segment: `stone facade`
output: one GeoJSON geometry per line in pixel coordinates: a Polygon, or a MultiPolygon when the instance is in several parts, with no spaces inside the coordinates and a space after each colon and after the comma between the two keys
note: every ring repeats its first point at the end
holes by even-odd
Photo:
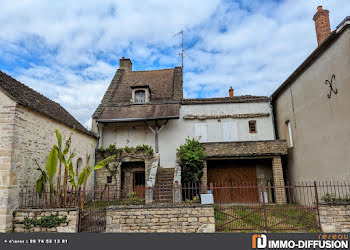
{"type": "Polygon", "coordinates": [[[10,230],[11,225],[12,215],[7,209],[8,206],[10,193],[14,194],[12,189],[16,186],[17,182],[17,178],[18,173],[12,171],[12,153],[20,146],[17,142],[13,143],[15,136],[15,127],[14,125],[16,117],[16,103],[11,99],[5,95],[0,92],[0,158],[0,232],[4,232],[6,228],[6,230],[10,230]]]}
{"type": "Polygon", "coordinates": [[[321,228],[323,232],[328,233],[349,233],[350,231],[350,205],[320,205],[319,208],[320,218],[321,228]]]}
{"type": "Polygon", "coordinates": [[[13,214],[13,232],[48,232],[69,233],[74,233],[78,231],[78,209],[16,209],[13,214]],[[58,226],[50,228],[41,227],[37,226],[36,227],[32,225],[30,228],[25,228],[24,222],[25,218],[34,219],[38,219],[49,216],[51,215],[56,215],[60,218],[66,217],[67,223],[62,223],[58,226]]]}
{"type": "MultiPolygon", "coordinates": [[[[57,141],[55,134],[55,128],[59,129],[64,139],[67,139],[72,131],[72,128],[51,119],[43,115],[17,104],[0,91],[0,112],[1,116],[0,127],[0,216],[0,233],[11,230],[12,211],[19,206],[19,193],[22,187],[35,187],[35,182],[39,176],[39,172],[34,160],[36,160],[44,170],[49,151],[57,141]]],[[[96,138],[75,130],[72,137],[72,146],[76,151],[77,156],[73,160],[74,166],[76,167],[78,159],[82,158],[82,166],[86,165],[86,158],[87,154],[91,155],[90,165],[94,163],[94,155],[96,144],[96,138]]],[[[88,183],[89,187],[93,185],[93,176],[91,176],[88,183]]]]}
{"type": "Polygon", "coordinates": [[[170,207],[160,206],[140,206],[118,207],[112,207],[107,210],[106,232],[143,232],[147,233],[156,232],[189,233],[194,233],[198,232],[203,233],[211,233],[215,232],[215,225],[214,210],[213,206],[197,205],[179,205],[170,207]]]}
{"type": "MultiPolygon", "coordinates": [[[[133,177],[133,173],[137,171],[145,171],[145,186],[148,188],[153,188],[155,184],[156,175],[159,164],[159,154],[146,155],[142,152],[135,153],[131,152],[129,153],[123,152],[120,162],[114,161],[111,162],[108,167],[112,170],[115,170],[115,173],[112,177],[112,182],[107,184],[107,176],[111,176],[111,173],[105,168],[96,171],[96,181],[97,187],[103,188],[106,184],[115,187],[117,190],[117,197],[119,198],[121,194],[120,191],[123,190],[127,190],[127,194],[133,192],[134,181],[133,177]],[[132,167],[133,163],[135,163],[135,167],[132,167]],[[139,167],[136,163],[141,163],[139,167]],[[122,176],[125,178],[122,180],[122,176]]],[[[97,160],[99,161],[108,156],[113,154],[105,152],[103,153],[98,153],[97,160]]],[[[145,194],[146,202],[149,203],[154,199],[152,193],[148,193],[150,194],[145,194]]],[[[145,191],[149,191],[153,191],[149,189],[145,191]]]]}

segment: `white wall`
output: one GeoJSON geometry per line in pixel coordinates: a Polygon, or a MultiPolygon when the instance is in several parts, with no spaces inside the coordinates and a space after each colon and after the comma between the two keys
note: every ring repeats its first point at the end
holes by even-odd
{"type": "MultiPolygon", "coordinates": [[[[159,135],[159,141],[160,165],[166,168],[171,168],[175,166],[176,156],[176,149],[181,145],[185,143],[185,138],[189,137],[191,138],[195,136],[195,123],[205,123],[207,127],[207,142],[218,142],[223,141],[223,122],[232,122],[237,123],[237,141],[246,141],[273,140],[274,136],[271,109],[267,102],[262,103],[236,103],[214,104],[198,104],[184,105],[180,106],[180,119],[169,121],[159,135]],[[248,114],[251,113],[270,113],[270,116],[258,118],[240,119],[224,118],[226,119],[190,120],[186,120],[182,118],[186,115],[216,115],[248,114]],[[257,133],[251,134],[249,131],[248,120],[257,120],[257,133]]],[[[127,123],[111,124],[105,125],[102,129],[102,146],[107,147],[111,144],[116,144],[117,147],[134,146],[145,144],[151,145],[154,149],[154,133],[141,122],[135,123],[127,123]]]]}

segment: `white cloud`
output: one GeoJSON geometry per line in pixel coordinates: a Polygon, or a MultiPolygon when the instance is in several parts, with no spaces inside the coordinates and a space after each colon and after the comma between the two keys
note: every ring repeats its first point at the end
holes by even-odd
{"type": "Polygon", "coordinates": [[[321,4],[330,11],[332,30],[350,13],[350,5],[348,0],[317,1],[313,0],[260,1],[256,0],[227,1],[221,0],[168,1],[160,0],[137,1],[109,0],[62,1],[28,0],[19,1],[3,0],[0,11],[0,23],[4,24],[0,36],[0,63],[8,73],[61,104],[84,125],[88,125],[92,114],[100,101],[112,78],[118,65],[118,59],[122,56],[131,57],[135,70],[143,70],[179,66],[179,37],[172,36],[180,30],[184,28],[186,45],[196,41],[195,47],[188,51],[189,55],[185,60],[185,71],[184,84],[186,97],[226,96],[229,86],[234,86],[236,94],[270,95],[292,72],[316,46],[316,38],[312,18],[317,6],[321,4]]]}

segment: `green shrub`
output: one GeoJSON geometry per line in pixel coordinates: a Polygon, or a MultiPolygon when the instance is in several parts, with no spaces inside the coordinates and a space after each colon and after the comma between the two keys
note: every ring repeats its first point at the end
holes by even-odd
{"type": "Polygon", "coordinates": [[[190,183],[188,182],[196,183],[200,183],[201,178],[203,174],[202,172],[204,160],[206,159],[206,155],[202,148],[200,143],[197,139],[193,138],[193,139],[186,138],[186,144],[182,145],[177,149],[178,157],[178,163],[181,167],[181,171],[182,183],[190,183]]]}

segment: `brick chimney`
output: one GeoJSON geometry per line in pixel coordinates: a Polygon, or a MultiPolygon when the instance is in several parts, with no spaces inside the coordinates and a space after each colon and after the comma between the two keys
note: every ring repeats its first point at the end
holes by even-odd
{"type": "Polygon", "coordinates": [[[120,69],[124,69],[126,71],[132,71],[132,64],[131,60],[123,57],[119,60],[120,65],[119,67],[120,69]]]}
{"type": "Polygon", "coordinates": [[[229,97],[234,97],[234,88],[233,90],[232,85],[229,90],[229,97]]]}
{"type": "Polygon", "coordinates": [[[320,45],[327,37],[331,32],[329,17],[329,11],[322,8],[322,6],[318,6],[317,9],[317,11],[314,16],[313,19],[315,23],[315,27],[316,31],[318,45],[320,45]]]}

